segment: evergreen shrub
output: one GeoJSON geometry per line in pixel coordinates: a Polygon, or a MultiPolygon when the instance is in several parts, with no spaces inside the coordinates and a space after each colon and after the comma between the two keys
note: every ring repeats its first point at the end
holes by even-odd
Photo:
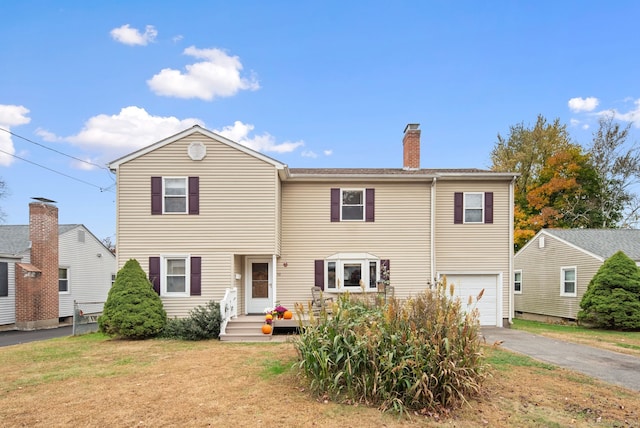
{"type": "Polygon", "coordinates": [[[166,323],[166,313],[160,298],[153,288],[145,273],[136,259],[131,259],[119,270],[114,284],[110,290],[102,314],[98,319],[99,330],[107,335],[129,339],[143,339],[153,337],[162,332],[166,323]]]}
{"type": "Polygon", "coordinates": [[[210,300],[205,306],[198,306],[190,311],[189,317],[169,319],[165,328],[161,335],[162,338],[185,340],[201,340],[219,338],[221,321],[220,304],[210,300]]]}
{"type": "Polygon", "coordinates": [[[634,261],[621,251],[619,251],[606,260],[591,280],[580,304],[581,309],[578,313],[578,321],[598,328],[621,330],[640,330],[640,270],[634,261]]]}

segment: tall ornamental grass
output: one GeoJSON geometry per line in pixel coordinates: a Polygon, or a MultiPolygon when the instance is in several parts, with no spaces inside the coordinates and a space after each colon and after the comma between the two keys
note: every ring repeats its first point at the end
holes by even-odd
{"type": "MultiPolygon", "coordinates": [[[[361,403],[401,413],[411,410],[422,411],[436,411],[458,407],[470,397],[478,393],[485,375],[485,365],[481,349],[478,311],[475,306],[482,293],[464,308],[459,298],[455,298],[453,285],[447,286],[446,279],[409,300],[389,299],[386,303],[375,298],[364,299],[345,294],[334,303],[331,314],[321,313],[318,317],[308,312],[309,324],[301,326],[301,333],[294,343],[299,357],[299,367],[313,391],[319,395],[327,395],[336,401],[348,403],[361,403]]],[[[299,304],[297,312],[306,312],[299,304]]]]}

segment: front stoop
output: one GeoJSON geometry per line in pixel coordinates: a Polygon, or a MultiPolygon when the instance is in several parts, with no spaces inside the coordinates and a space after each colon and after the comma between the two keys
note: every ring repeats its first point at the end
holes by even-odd
{"type": "Polygon", "coordinates": [[[270,341],[273,335],[269,334],[263,334],[261,330],[265,320],[264,316],[240,316],[236,318],[229,320],[227,324],[225,333],[220,335],[220,341],[239,342],[255,342],[270,341]]]}
{"type": "MultiPolygon", "coordinates": [[[[283,339],[287,336],[279,335],[273,336],[273,334],[264,334],[260,331],[265,320],[264,315],[243,315],[234,319],[230,319],[227,324],[225,333],[220,335],[220,340],[230,342],[259,342],[276,340],[274,338],[283,339]]],[[[298,327],[298,322],[294,320],[274,320],[273,326],[273,330],[279,327],[285,328],[298,327]]]]}

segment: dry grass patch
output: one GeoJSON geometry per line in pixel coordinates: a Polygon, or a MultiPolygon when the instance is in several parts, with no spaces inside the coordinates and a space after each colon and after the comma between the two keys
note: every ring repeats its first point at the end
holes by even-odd
{"type": "Polygon", "coordinates": [[[327,426],[354,427],[382,426],[387,427],[414,426],[500,427],[521,426],[640,426],[637,393],[603,383],[575,373],[545,365],[498,349],[486,348],[493,375],[484,384],[482,396],[448,415],[414,415],[409,419],[398,419],[394,414],[383,414],[373,408],[340,405],[310,395],[291,367],[297,357],[292,343],[231,344],[217,341],[189,342],[155,340],[139,341],[112,340],[97,334],[0,348],[0,358],[3,362],[3,375],[0,379],[0,419],[2,426],[56,427],[73,425],[87,427],[122,426],[194,426],[263,426],[286,425],[300,427],[327,426]]]}

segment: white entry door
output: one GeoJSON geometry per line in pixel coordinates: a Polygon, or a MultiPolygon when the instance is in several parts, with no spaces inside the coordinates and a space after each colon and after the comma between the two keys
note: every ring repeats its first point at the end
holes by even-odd
{"type": "Polygon", "coordinates": [[[250,314],[263,314],[266,308],[273,308],[272,268],[271,259],[265,258],[248,258],[246,272],[245,276],[246,280],[247,312],[250,314]]]}

